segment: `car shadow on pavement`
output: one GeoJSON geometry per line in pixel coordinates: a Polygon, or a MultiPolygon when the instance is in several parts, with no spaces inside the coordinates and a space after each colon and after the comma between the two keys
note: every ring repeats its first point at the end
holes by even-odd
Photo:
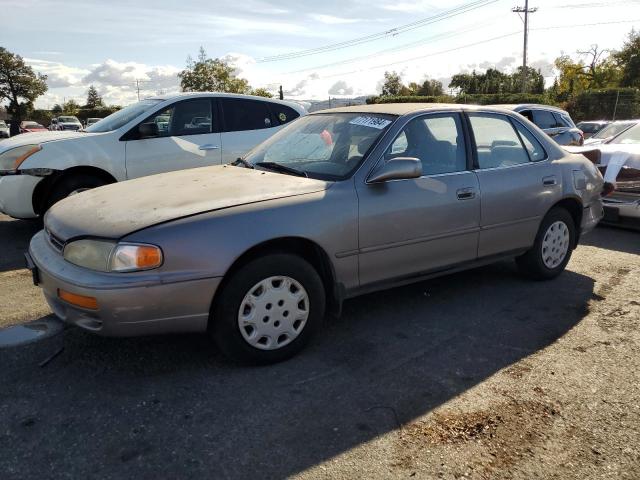
{"type": "Polygon", "coordinates": [[[584,245],[633,254],[640,255],[640,231],[636,230],[624,229],[619,227],[606,225],[599,225],[595,230],[581,238],[580,243],[584,245]]]}
{"type": "Polygon", "coordinates": [[[0,215],[0,272],[19,269],[25,267],[24,253],[28,248],[30,240],[34,234],[38,232],[42,227],[40,223],[36,220],[32,221],[22,220],[12,220],[5,216],[0,215]]]}
{"type": "Polygon", "coordinates": [[[343,317],[329,321],[322,335],[299,356],[287,362],[267,367],[243,367],[227,364],[203,336],[190,335],[119,339],[99,338],[71,328],[64,333],[64,351],[43,368],[35,366],[0,373],[0,452],[0,470],[5,478],[35,478],[64,472],[68,477],[151,478],[283,478],[305,470],[401,426],[457,396],[501,370],[557,341],[586,315],[594,284],[591,278],[569,271],[550,282],[532,282],[519,277],[510,261],[346,301],[343,317]]]}

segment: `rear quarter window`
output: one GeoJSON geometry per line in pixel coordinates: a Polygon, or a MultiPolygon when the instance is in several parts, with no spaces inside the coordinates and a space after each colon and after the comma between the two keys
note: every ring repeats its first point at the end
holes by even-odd
{"type": "Polygon", "coordinates": [[[279,125],[283,125],[299,117],[299,113],[291,107],[285,105],[274,103],[269,103],[269,107],[271,111],[275,124],[275,126],[279,125]]]}
{"type": "Polygon", "coordinates": [[[243,131],[271,128],[274,124],[269,106],[270,102],[256,100],[235,98],[223,98],[221,101],[224,119],[224,132],[243,131]]]}

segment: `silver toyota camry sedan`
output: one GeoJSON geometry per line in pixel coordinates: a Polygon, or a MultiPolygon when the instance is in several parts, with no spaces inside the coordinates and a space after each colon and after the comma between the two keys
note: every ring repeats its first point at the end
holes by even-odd
{"type": "Polygon", "coordinates": [[[54,313],[66,322],[101,335],[122,336],[175,332],[208,332],[225,354],[241,362],[268,363],[283,360],[300,350],[321,327],[325,313],[339,313],[343,300],[360,294],[466,269],[505,258],[514,258],[523,274],[535,279],[551,279],[563,271],[582,234],[592,229],[604,215],[601,198],[604,180],[595,166],[582,155],[567,153],[522,115],[498,108],[429,104],[391,104],[352,107],[321,111],[299,119],[231,165],[190,169],[114,184],[70,197],[55,205],[44,218],[45,229],[33,237],[26,260],[54,313]]]}

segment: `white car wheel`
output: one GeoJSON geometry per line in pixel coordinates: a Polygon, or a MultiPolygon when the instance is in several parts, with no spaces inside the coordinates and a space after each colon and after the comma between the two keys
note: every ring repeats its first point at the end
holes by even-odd
{"type": "Polygon", "coordinates": [[[550,269],[554,269],[563,262],[569,250],[570,238],[569,229],[563,221],[554,221],[548,228],[544,235],[541,247],[542,258],[545,266],[550,269]]]}
{"type": "Polygon", "coordinates": [[[284,347],[296,339],[302,332],[309,316],[309,297],[303,286],[293,278],[286,276],[272,276],[257,283],[247,292],[240,304],[237,319],[239,329],[245,341],[253,347],[262,350],[274,350],[284,347]]]}

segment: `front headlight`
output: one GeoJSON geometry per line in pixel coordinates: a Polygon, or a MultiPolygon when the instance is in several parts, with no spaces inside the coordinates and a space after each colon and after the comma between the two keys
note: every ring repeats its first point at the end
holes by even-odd
{"type": "Polygon", "coordinates": [[[158,246],[143,244],[123,243],[117,244],[111,241],[82,239],[72,242],[65,246],[64,257],[67,261],[76,265],[94,270],[106,272],[129,272],[153,269],[161,266],[163,259],[162,251],[158,246]]]}
{"type": "Polygon", "coordinates": [[[26,145],[11,149],[0,154],[0,171],[14,171],[30,156],[43,149],[40,145],[26,145]]]}

